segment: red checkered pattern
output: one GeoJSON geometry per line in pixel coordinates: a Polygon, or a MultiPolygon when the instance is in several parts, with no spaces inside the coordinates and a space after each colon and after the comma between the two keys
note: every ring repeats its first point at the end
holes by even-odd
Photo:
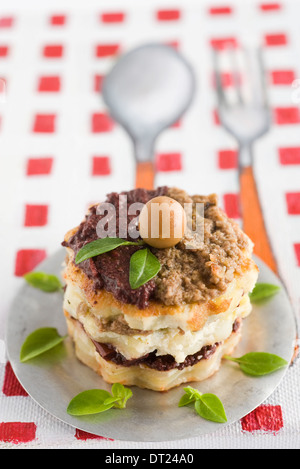
{"type": "Polygon", "coordinates": [[[45,175],[49,175],[51,172],[53,164],[53,158],[49,157],[43,157],[39,158],[29,158],[27,162],[27,167],[26,172],[27,176],[45,175]]]}
{"type": "MultiPolygon", "coordinates": [[[[182,187],[190,193],[218,193],[220,203],[229,216],[240,222],[237,144],[220,125],[215,98],[215,79],[210,59],[213,48],[223,53],[228,47],[238,49],[242,45],[244,29],[260,39],[264,47],[273,123],[270,133],[255,144],[254,153],[258,189],[261,195],[268,230],[283,278],[299,313],[300,251],[300,104],[292,99],[292,85],[299,76],[299,66],[291,57],[300,57],[299,30],[298,22],[300,7],[294,0],[263,2],[232,0],[228,2],[166,3],[145,6],[138,2],[136,8],[112,1],[99,2],[98,7],[80,11],[68,6],[57,11],[33,12],[16,11],[0,15],[0,53],[1,77],[7,84],[7,104],[0,107],[1,158],[15,173],[16,181],[4,177],[2,191],[7,212],[5,218],[15,224],[4,233],[7,250],[5,271],[14,273],[10,280],[5,279],[2,298],[13,297],[23,275],[35,268],[59,247],[64,233],[71,228],[70,220],[79,222],[90,201],[102,200],[108,192],[132,189],[134,182],[133,149],[129,138],[107,112],[101,95],[103,79],[120,55],[131,47],[145,42],[145,37],[171,46],[185,54],[195,68],[199,85],[199,98],[195,103],[194,108],[164,132],[155,147],[156,184],[182,187]],[[284,246],[279,236],[283,226],[286,234],[284,246]],[[24,69],[24,80],[19,71],[24,69]]],[[[115,443],[111,440],[69,427],[46,414],[32,401],[15,376],[10,362],[0,363],[1,394],[0,399],[0,446],[20,448],[52,445],[55,437],[56,445],[89,448],[106,448],[115,443]]],[[[208,435],[194,436],[194,447],[269,446],[292,446],[299,436],[300,409],[295,378],[288,376],[284,385],[265,402],[233,425],[215,433],[213,439],[208,435]]],[[[222,84],[230,90],[235,83],[228,63],[222,71],[222,84]]],[[[299,381],[299,370],[293,373],[299,381]]]]}
{"type": "Polygon", "coordinates": [[[92,116],[91,129],[93,133],[96,133],[109,132],[113,130],[114,124],[113,120],[110,117],[110,116],[104,113],[94,113],[92,116]]]}
{"type": "Polygon", "coordinates": [[[111,174],[111,169],[110,158],[107,156],[96,156],[94,157],[93,158],[92,171],[92,175],[95,176],[106,176],[110,174],[111,174]]]}
{"type": "Polygon", "coordinates": [[[55,126],[56,116],[53,114],[37,114],[34,119],[33,130],[33,132],[40,133],[51,133],[55,132],[55,126]]]}
{"type": "Polygon", "coordinates": [[[54,26],[62,26],[66,24],[66,16],[64,15],[54,15],[50,17],[50,24],[54,26]]]}
{"type": "Polygon", "coordinates": [[[60,77],[58,76],[43,76],[39,78],[38,87],[38,91],[41,92],[56,92],[60,91],[60,77]]]}
{"type": "Polygon", "coordinates": [[[44,226],[47,224],[48,214],[48,206],[46,205],[26,205],[25,210],[25,217],[24,226],[32,227],[35,226],[44,226]]]}
{"type": "Polygon", "coordinates": [[[125,20],[126,16],[124,12],[105,12],[100,15],[100,18],[101,22],[106,23],[121,23],[125,20]]]}
{"type": "Polygon", "coordinates": [[[282,410],[279,405],[261,405],[241,420],[242,429],[246,432],[254,432],[259,431],[276,433],[283,428],[283,421],[282,410]]]}
{"type": "Polygon", "coordinates": [[[44,46],[43,52],[43,56],[47,58],[62,58],[64,50],[63,45],[59,44],[51,44],[53,45],[48,45],[44,46]]]}

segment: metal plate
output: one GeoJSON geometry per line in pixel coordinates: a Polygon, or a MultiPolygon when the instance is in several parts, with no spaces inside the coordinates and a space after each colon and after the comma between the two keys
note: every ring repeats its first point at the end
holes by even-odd
{"type": "MultiPolygon", "coordinates": [[[[91,416],[74,417],[67,414],[66,409],[70,400],[81,391],[94,388],[100,388],[110,390],[110,386],[95,373],[76,359],[70,338],[54,350],[23,364],[19,362],[19,354],[21,346],[28,334],[40,327],[56,327],[61,335],[66,333],[66,325],[62,310],[62,293],[44,293],[29,286],[24,282],[13,303],[8,320],[6,342],[9,360],[18,379],[31,397],[44,409],[62,421],[79,429],[98,435],[119,440],[134,441],[160,441],[177,440],[215,431],[240,419],[262,403],[276,388],[286,372],[286,368],[266,376],[258,378],[244,375],[236,364],[225,360],[219,371],[206,381],[191,384],[202,392],[215,393],[223,403],[229,421],[225,425],[203,420],[190,408],[178,408],[178,402],[183,393],[183,385],[167,392],[161,393],[133,387],[133,398],[128,401],[126,410],[113,409],[103,413],[91,416]]],[[[276,354],[290,362],[293,352],[296,330],[293,312],[284,289],[279,280],[262,261],[256,259],[260,272],[259,281],[276,284],[282,287],[279,293],[263,305],[254,307],[250,316],[244,320],[242,340],[233,355],[239,356],[250,351],[264,351],[276,354]]],[[[64,254],[63,249],[39,265],[38,270],[60,275],[64,254]]]]}

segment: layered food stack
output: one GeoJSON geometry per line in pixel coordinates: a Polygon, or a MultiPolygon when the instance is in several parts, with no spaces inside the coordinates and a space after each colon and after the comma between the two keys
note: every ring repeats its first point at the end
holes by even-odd
{"type": "Polygon", "coordinates": [[[201,207],[201,231],[195,229],[195,211],[189,212],[194,223],[187,223],[182,237],[175,245],[167,247],[154,247],[148,244],[121,245],[115,249],[77,263],[75,257],[83,247],[99,238],[99,221],[107,228],[111,216],[102,203],[91,207],[80,225],[67,233],[63,243],[67,252],[64,273],[66,286],[63,306],[69,333],[75,344],[76,355],[81,361],[101,375],[105,381],[112,383],[116,382],[161,391],[167,390],[182,383],[204,380],[218,370],[223,355],[231,353],[240,339],[242,320],[252,311],[248,293],[254,288],[259,271],[252,257],[253,244],[236,223],[228,218],[220,208],[216,196],[190,196],[184,191],[176,188],[160,187],[151,191],[140,189],[127,192],[109,194],[105,202],[115,209],[116,219],[115,236],[136,242],[128,232],[120,234],[120,220],[126,221],[127,225],[138,229],[139,217],[129,209],[137,203],[146,204],[158,197],[167,197],[183,206],[201,207]],[[161,268],[152,278],[137,288],[132,288],[130,281],[130,261],[134,253],[146,246],[159,262],[161,268]]]}

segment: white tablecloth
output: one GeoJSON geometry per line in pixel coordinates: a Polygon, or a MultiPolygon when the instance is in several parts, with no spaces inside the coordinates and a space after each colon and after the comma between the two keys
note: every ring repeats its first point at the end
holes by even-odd
{"type": "MultiPolygon", "coordinates": [[[[299,364],[292,366],[279,386],[263,405],[241,420],[210,435],[175,442],[143,443],[112,441],[86,434],[59,421],[44,411],[29,397],[16,380],[5,354],[4,336],[5,324],[11,301],[17,289],[23,282],[22,275],[58,249],[66,231],[80,222],[89,204],[103,199],[108,192],[132,189],[134,185],[134,164],[131,143],[124,130],[109,118],[102,99],[96,88],[120,54],[142,43],[157,41],[170,44],[186,56],[196,72],[198,91],[191,108],[178,124],[165,131],[157,140],[156,150],[157,174],[156,185],[176,185],[192,193],[218,193],[221,204],[231,217],[238,219],[238,183],[236,165],[237,144],[217,122],[211,46],[221,47],[224,41],[262,43],[269,83],[269,93],[273,114],[273,125],[269,133],[254,146],[255,172],[268,230],[282,278],[287,286],[294,308],[299,316],[300,243],[300,117],[298,88],[300,45],[299,17],[300,4],[294,0],[266,1],[243,0],[213,1],[134,1],[73,2],[27,2],[14,0],[0,7],[0,174],[1,196],[0,208],[2,257],[1,261],[0,392],[0,447],[11,448],[300,448],[299,364]]],[[[224,78],[230,87],[230,75],[225,73],[224,78]]]]}

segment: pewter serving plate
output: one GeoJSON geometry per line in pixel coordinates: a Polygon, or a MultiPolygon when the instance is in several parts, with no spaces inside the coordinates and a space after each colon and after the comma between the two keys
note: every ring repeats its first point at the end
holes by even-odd
{"type": "MultiPolygon", "coordinates": [[[[41,327],[55,327],[62,336],[67,330],[62,309],[63,293],[45,293],[31,287],[25,283],[14,300],[8,321],[6,341],[8,356],[16,376],[30,396],[43,408],[58,419],[79,429],[98,435],[119,440],[134,441],[159,441],[178,440],[216,431],[240,419],[262,403],[274,391],[286,372],[285,368],[263,377],[250,377],[243,374],[238,365],[228,361],[223,361],[221,368],[215,375],[203,382],[190,384],[204,393],[215,393],[222,401],[229,421],[225,424],[216,423],[202,419],[190,408],[178,408],[178,402],[183,393],[183,385],[167,392],[161,393],[132,387],[133,395],[123,410],[113,409],[96,415],[76,417],[67,414],[66,409],[71,399],[81,391],[96,388],[110,390],[111,386],[90,369],[78,361],[75,355],[70,337],[50,352],[24,363],[20,363],[19,356],[21,346],[28,334],[41,327]]],[[[259,281],[281,285],[281,290],[272,299],[260,306],[254,306],[251,315],[243,321],[243,330],[242,339],[234,353],[235,357],[251,351],[263,351],[276,354],[291,362],[296,334],[294,315],[286,293],[279,280],[261,260],[255,259],[260,269],[259,281]]],[[[40,270],[60,276],[64,254],[63,249],[37,267],[40,270]]]]}

